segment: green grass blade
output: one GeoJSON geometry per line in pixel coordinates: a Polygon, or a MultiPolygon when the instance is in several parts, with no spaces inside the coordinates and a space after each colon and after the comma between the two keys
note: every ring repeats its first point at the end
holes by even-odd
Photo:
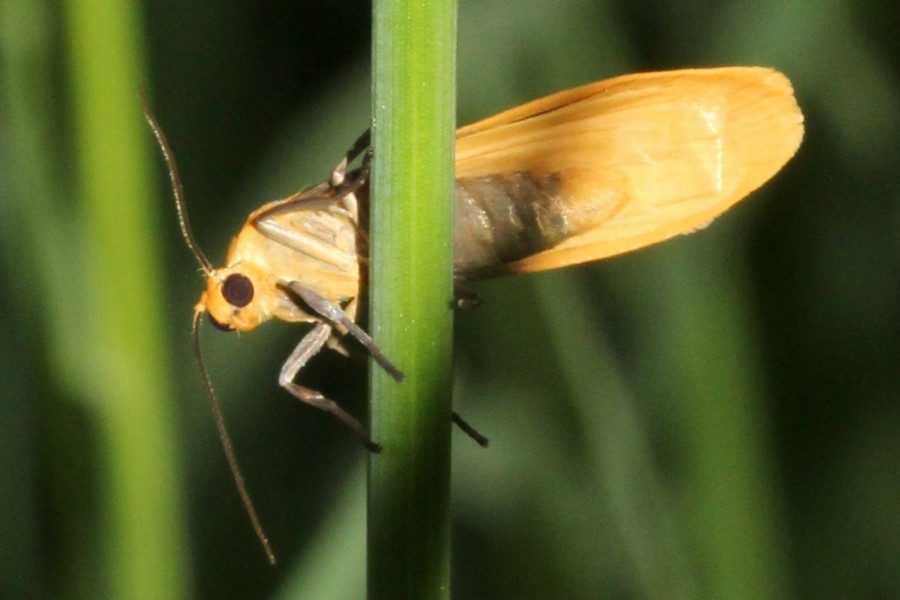
{"type": "Polygon", "coordinates": [[[388,357],[406,373],[406,381],[400,385],[379,368],[372,369],[370,406],[374,438],[385,446],[382,454],[371,457],[369,471],[368,556],[368,586],[370,599],[449,598],[449,543],[450,425],[452,386],[452,239],[453,141],[455,125],[455,52],[456,2],[446,0],[432,2],[381,0],[374,4],[374,136],[375,160],[371,222],[371,272],[372,332],[388,357]]]}
{"type": "Polygon", "coordinates": [[[143,82],[143,48],[136,2],[90,0],[66,2],[65,11],[77,166],[78,195],[85,246],[83,277],[79,287],[86,292],[84,319],[91,334],[78,357],[83,379],[83,393],[90,399],[98,419],[101,442],[108,541],[105,558],[111,596],[122,598],[174,598],[187,596],[187,569],[183,510],[180,501],[175,434],[171,416],[172,389],[164,341],[165,328],[157,299],[163,297],[154,187],[151,171],[159,162],[150,152],[152,139],[141,118],[138,91],[143,82]]]}

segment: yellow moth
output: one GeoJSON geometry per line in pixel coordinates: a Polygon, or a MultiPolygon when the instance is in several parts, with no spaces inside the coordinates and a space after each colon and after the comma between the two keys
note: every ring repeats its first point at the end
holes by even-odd
{"type": "MultiPolygon", "coordinates": [[[[508,274],[560,268],[634,250],[700,228],[766,182],[795,154],[803,137],[803,117],[786,76],[763,67],[730,67],[631,74],[571,89],[517,107],[456,131],[455,276],[460,283],[508,274]]],[[[343,352],[347,332],[364,346],[379,364],[401,382],[404,376],[355,322],[358,304],[366,286],[368,174],[371,157],[366,133],[334,169],[328,181],[256,209],[232,241],[223,268],[214,268],[193,239],[175,162],[162,131],[149,111],[145,112],[165,155],[173,185],[182,233],[203,268],[207,284],[195,308],[193,326],[195,352],[227,456],[248,512],[271,560],[273,556],[248,498],[210,382],[199,356],[199,318],[205,312],[220,329],[250,331],[269,319],[314,324],[285,362],[278,379],[281,386],[302,401],[332,413],[349,426],[371,450],[379,450],[360,423],[330,399],[293,381],[301,368],[326,345],[343,352]],[[348,172],[348,164],[363,153],[362,167],[348,172]]],[[[481,439],[455,415],[453,419],[477,439],[481,439]]]]}

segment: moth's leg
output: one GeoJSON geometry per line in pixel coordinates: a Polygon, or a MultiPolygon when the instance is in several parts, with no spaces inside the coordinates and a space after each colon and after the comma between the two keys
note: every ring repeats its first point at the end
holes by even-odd
{"type": "MultiPolygon", "coordinates": [[[[347,330],[342,326],[335,326],[333,332],[327,343],[327,347],[345,356],[350,356],[349,349],[343,344],[346,338],[347,330]]],[[[358,299],[356,297],[348,303],[342,309],[344,313],[350,320],[355,322],[357,314],[358,304],[358,299]]]]}
{"type": "Polygon", "coordinates": [[[294,293],[318,315],[330,323],[344,327],[347,331],[363,345],[376,362],[398,382],[402,382],[405,376],[382,352],[375,343],[373,339],[345,314],[341,308],[310,289],[303,286],[298,282],[292,281],[287,284],[288,289],[294,293]]]}
{"type": "MultiPolygon", "coordinates": [[[[466,282],[458,278],[454,279],[454,298],[457,308],[464,309],[476,308],[482,304],[482,299],[475,291],[468,286],[466,282]]],[[[452,414],[452,422],[462,431],[477,443],[483,447],[487,447],[490,441],[481,434],[458,414],[454,411],[452,414]]]]}
{"type": "Polygon", "coordinates": [[[331,187],[337,189],[344,183],[347,168],[350,163],[363,152],[366,151],[367,155],[363,161],[363,168],[367,177],[368,173],[368,168],[370,161],[370,146],[371,136],[370,129],[366,129],[364,133],[360,136],[334,169],[333,169],[330,180],[331,187]]]}
{"type": "Polygon", "coordinates": [[[478,444],[483,447],[487,447],[489,444],[489,440],[474,428],[457,413],[454,411],[452,414],[452,422],[462,431],[478,444]]]}
{"type": "Polygon", "coordinates": [[[371,166],[372,150],[370,146],[370,130],[367,129],[357,140],[352,147],[333,170],[329,182],[332,197],[339,199],[340,207],[348,213],[354,223],[358,223],[358,205],[355,193],[367,183],[371,166]],[[366,152],[360,167],[348,174],[346,168],[362,151],[366,152]]]}
{"type": "Polygon", "coordinates": [[[362,165],[358,168],[348,174],[344,172],[342,178],[341,183],[337,185],[332,185],[333,195],[336,197],[344,197],[353,194],[362,187],[367,184],[371,168],[372,151],[370,150],[366,152],[362,165]]]}
{"type": "Polygon", "coordinates": [[[454,280],[454,299],[457,308],[466,309],[477,308],[482,304],[482,300],[480,296],[463,281],[458,278],[454,280]]]}
{"type": "Polygon", "coordinates": [[[341,408],[338,404],[324,396],[318,391],[298,385],[293,381],[297,374],[310,359],[319,352],[330,336],[332,328],[326,323],[320,322],[303,338],[285,362],[279,375],[279,385],[303,402],[332,414],[340,420],[354,432],[366,448],[374,452],[380,452],[381,446],[370,439],[368,433],[358,421],[341,408]]]}

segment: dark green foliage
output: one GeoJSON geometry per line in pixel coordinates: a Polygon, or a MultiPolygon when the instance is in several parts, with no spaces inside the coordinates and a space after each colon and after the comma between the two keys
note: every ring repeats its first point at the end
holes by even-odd
{"type": "MultiPolygon", "coordinates": [[[[791,77],[807,119],[807,136],[796,158],[765,188],[702,231],[637,253],[562,272],[485,282],[477,287],[485,306],[455,315],[455,409],[492,439],[486,451],[454,431],[452,591],[457,598],[879,598],[900,596],[900,376],[900,235],[900,68],[894,7],[887,3],[623,3],[467,0],[459,3],[458,118],[463,124],[554,91],[630,71],[731,64],[773,65],[791,77]]],[[[364,450],[333,418],[298,404],[277,387],[276,374],[302,328],[274,323],[241,337],[204,329],[204,347],[251,491],[281,563],[272,571],[257,546],[225,467],[189,352],[188,322],[202,282],[179,234],[162,167],[140,118],[137,86],[145,86],[179,160],[196,236],[215,264],[252,208],[322,180],[370,120],[369,4],[359,2],[147,3],[124,42],[140,63],[130,75],[111,77],[110,108],[122,97],[130,115],[76,103],[84,96],[69,4],[6,0],[0,6],[0,270],[2,278],[0,445],[0,597],[92,598],[117,592],[129,596],[360,598],[365,590],[364,450]],[[155,507],[122,503],[125,484],[155,488],[155,507]],[[157,573],[169,588],[132,581],[134,569],[157,573]],[[121,122],[134,131],[110,142],[106,136],[121,122]],[[118,175],[112,204],[98,195],[118,175]]],[[[300,376],[360,417],[365,414],[365,362],[323,353],[300,376]]],[[[114,23],[98,13],[97,32],[114,23]]]]}

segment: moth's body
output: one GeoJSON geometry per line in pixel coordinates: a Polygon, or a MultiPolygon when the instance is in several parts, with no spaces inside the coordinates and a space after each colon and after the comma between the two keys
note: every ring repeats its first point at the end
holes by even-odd
{"type": "MultiPolygon", "coordinates": [[[[702,227],[771,178],[795,154],[803,135],[803,118],[789,81],[777,71],[756,67],[731,67],[628,75],[561,92],[502,113],[456,131],[455,276],[464,281],[564,267],[634,250],[702,227]]],[[[357,304],[365,289],[367,238],[365,227],[370,153],[358,170],[347,173],[346,165],[368,147],[368,136],[362,137],[324,183],[256,210],[231,244],[224,268],[214,269],[192,239],[175,164],[160,128],[147,114],[169,164],[183,235],[201,263],[208,283],[195,309],[194,339],[201,371],[211,399],[215,396],[199,357],[198,318],[205,311],[220,328],[250,331],[268,319],[315,323],[282,367],[278,382],[298,399],[328,411],[349,425],[370,448],[377,449],[360,423],[320,393],[293,383],[297,372],[327,343],[342,350],[340,338],[348,332],[364,345],[380,366],[402,381],[402,374],[355,323],[357,304]]],[[[266,543],[245,491],[216,405],[219,430],[236,480],[260,538],[266,543]]]]}
{"type": "MultiPolygon", "coordinates": [[[[802,137],[802,117],[786,77],[770,69],[737,67],[628,75],[569,90],[513,109],[457,131],[454,252],[456,277],[466,280],[562,267],[622,253],[701,228],[774,175],[796,150],[802,137]]],[[[356,301],[363,293],[367,243],[358,208],[368,201],[366,173],[351,192],[341,197],[326,183],[255,210],[231,245],[225,267],[212,276],[197,308],[208,310],[216,323],[248,332],[270,317],[292,322],[321,322],[321,315],[306,309],[285,287],[288,282],[300,282],[355,319],[356,301]],[[221,295],[222,282],[233,272],[242,272],[254,282],[255,297],[246,307],[235,307],[221,295]]]]}

